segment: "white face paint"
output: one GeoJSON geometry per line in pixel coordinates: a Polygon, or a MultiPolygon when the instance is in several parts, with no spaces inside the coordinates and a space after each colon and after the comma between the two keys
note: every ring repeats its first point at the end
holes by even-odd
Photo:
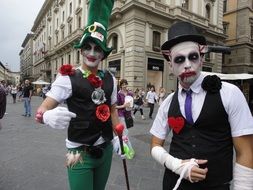
{"type": "Polygon", "coordinates": [[[186,88],[189,88],[193,82],[197,79],[200,74],[201,69],[202,65],[202,57],[200,56],[199,47],[197,43],[191,42],[183,42],[176,45],[171,49],[170,60],[170,66],[173,73],[179,80],[181,85],[186,88]]]}
{"type": "Polygon", "coordinates": [[[88,42],[85,44],[84,45],[82,49],[83,61],[84,65],[85,64],[89,67],[93,68],[98,66],[98,65],[102,60],[104,56],[104,53],[101,47],[92,42],[88,42]]]}

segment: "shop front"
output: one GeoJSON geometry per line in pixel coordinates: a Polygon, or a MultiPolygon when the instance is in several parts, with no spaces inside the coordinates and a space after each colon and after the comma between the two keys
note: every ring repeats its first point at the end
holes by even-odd
{"type": "Polygon", "coordinates": [[[157,93],[158,93],[159,89],[159,88],[163,86],[163,78],[164,64],[164,60],[152,58],[148,58],[147,71],[147,90],[150,86],[154,86],[157,93]]]}

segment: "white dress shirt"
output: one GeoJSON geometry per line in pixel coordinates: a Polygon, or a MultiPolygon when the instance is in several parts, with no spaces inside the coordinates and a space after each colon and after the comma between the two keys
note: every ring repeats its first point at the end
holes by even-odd
{"type": "Polygon", "coordinates": [[[156,99],[157,102],[158,98],[158,97],[155,91],[151,92],[153,91],[148,91],[146,98],[148,103],[154,104],[156,99]]]}
{"type": "MultiPolygon", "coordinates": [[[[253,134],[253,118],[244,95],[238,87],[232,84],[226,82],[222,82],[222,87],[220,93],[223,105],[228,115],[228,118],[231,128],[232,137],[236,137],[251,134],[253,134]]],[[[151,134],[161,139],[165,139],[169,133],[170,129],[167,122],[168,118],[168,112],[172,98],[174,94],[173,92],[165,99],[159,108],[156,117],[150,130],[151,134]]],[[[193,92],[192,95],[192,114],[194,122],[196,121],[200,114],[205,98],[207,92],[202,89],[201,84],[205,76],[204,74],[201,74],[197,80],[190,87],[193,92]]],[[[184,105],[186,96],[186,94],[182,92],[182,87],[179,85],[178,99],[181,113],[185,117],[184,105]]],[[[209,119],[215,119],[214,117],[209,119]]]]}

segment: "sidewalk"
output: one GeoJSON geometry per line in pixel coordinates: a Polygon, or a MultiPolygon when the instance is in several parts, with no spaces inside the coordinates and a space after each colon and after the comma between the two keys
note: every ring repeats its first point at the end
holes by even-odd
{"type": "MultiPolygon", "coordinates": [[[[46,127],[34,121],[34,114],[30,117],[23,117],[23,102],[18,102],[12,105],[11,97],[8,95],[7,112],[2,121],[3,128],[0,132],[0,150],[1,154],[0,159],[0,190],[68,190],[68,184],[65,163],[65,153],[66,155],[65,141],[67,130],[57,130],[46,127]]],[[[128,172],[130,185],[130,190],[149,190],[162,189],[163,167],[155,162],[150,155],[150,136],[149,131],[153,121],[149,119],[142,120],[139,112],[137,112],[135,118],[135,126],[129,130],[129,136],[136,153],[134,159],[127,161],[128,172]]],[[[112,168],[107,185],[106,190],[127,190],[122,162],[118,155],[113,156],[112,168]]],[[[32,97],[32,112],[34,113],[37,107],[42,101],[42,97],[32,97]]],[[[144,107],[144,114],[147,119],[149,109],[144,107]]],[[[155,117],[157,106],[153,115],[155,117]]]]}

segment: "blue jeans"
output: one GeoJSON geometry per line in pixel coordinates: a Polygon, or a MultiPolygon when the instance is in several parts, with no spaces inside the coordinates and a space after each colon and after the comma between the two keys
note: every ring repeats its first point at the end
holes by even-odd
{"type": "Polygon", "coordinates": [[[31,115],[31,101],[29,97],[24,97],[23,99],[24,101],[25,115],[28,115],[26,116],[31,115]]]}

